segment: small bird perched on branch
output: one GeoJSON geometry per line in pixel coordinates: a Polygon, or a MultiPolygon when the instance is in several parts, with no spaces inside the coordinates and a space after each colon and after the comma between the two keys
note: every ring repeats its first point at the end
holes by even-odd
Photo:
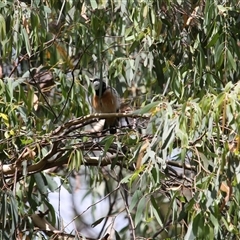
{"type": "MultiPolygon", "coordinates": [[[[95,94],[92,101],[93,109],[94,107],[95,112],[100,113],[117,113],[119,110],[121,105],[121,101],[120,97],[118,93],[114,88],[107,85],[106,82],[100,80],[100,79],[97,78],[92,81],[93,82],[93,86],[95,90],[95,94]]],[[[104,129],[109,128],[110,128],[110,133],[112,134],[116,133],[116,126],[118,125],[118,121],[116,117],[112,118],[105,119],[104,129]]]]}

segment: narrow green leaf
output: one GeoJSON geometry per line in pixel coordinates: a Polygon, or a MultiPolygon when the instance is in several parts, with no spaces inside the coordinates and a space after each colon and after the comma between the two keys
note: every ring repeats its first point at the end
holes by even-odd
{"type": "Polygon", "coordinates": [[[209,48],[213,46],[215,46],[216,43],[219,38],[219,33],[218,32],[212,36],[209,42],[206,47],[209,48]]]}
{"type": "Polygon", "coordinates": [[[49,188],[52,192],[56,191],[57,187],[58,189],[58,184],[56,182],[53,177],[52,177],[47,174],[45,175],[47,182],[47,184],[49,188]]]}
{"type": "Polygon", "coordinates": [[[161,102],[159,101],[155,102],[149,104],[138,110],[134,111],[134,114],[141,114],[150,113],[150,112],[155,110],[156,106],[161,102]]]}
{"type": "Polygon", "coordinates": [[[162,139],[163,143],[162,145],[162,149],[164,149],[168,147],[174,139],[175,135],[173,133],[174,129],[175,131],[175,126],[177,125],[173,124],[172,125],[168,130],[163,132],[162,139]]]}
{"type": "Polygon", "coordinates": [[[24,39],[27,52],[29,57],[31,56],[31,48],[28,34],[25,28],[22,28],[22,32],[21,30],[24,39]]]}
{"type": "Polygon", "coordinates": [[[206,157],[204,153],[200,152],[198,152],[199,156],[201,160],[202,165],[203,163],[204,168],[208,169],[209,165],[209,163],[210,163],[208,158],[206,157]]]}
{"type": "Polygon", "coordinates": [[[0,8],[3,8],[7,6],[7,2],[0,2],[0,8]]]}
{"type": "Polygon", "coordinates": [[[219,226],[219,221],[211,212],[210,217],[210,219],[213,225],[216,232],[218,232],[219,226]]]}
{"type": "Polygon", "coordinates": [[[75,150],[71,151],[71,152],[69,156],[68,163],[68,167],[70,171],[74,169],[75,167],[75,160],[74,162],[75,154],[75,150]]]}
{"type": "Polygon", "coordinates": [[[145,5],[143,9],[143,17],[146,18],[148,14],[148,5],[145,5]]]}
{"type": "Polygon", "coordinates": [[[6,91],[6,93],[7,101],[12,102],[13,100],[13,79],[9,79],[11,78],[7,79],[7,86],[5,87],[6,91]]]}
{"type": "Polygon", "coordinates": [[[7,197],[6,193],[3,192],[1,198],[1,222],[3,234],[5,229],[6,223],[6,222],[7,218],[6,220],[7,214],[6,215],[7,211],[7,197]]]}
{"type": "Polygon", "coordinates": [[[2,14],[0,14],[0,41],[3,41],[5,39],[6,35],[6,23],[4,18],[2,14]]]}
{"type": "MultiPolygon", "coordinates": [[[[133,42],[129,49],[129,54],[135,51],[136,48],[139,47],[140,43],[138,40],[137,40],[133,41],[133,42]]],[[[127,40],[129,41],[134,39],[136,37],[133,36],[128,37],[129,39],[127,40]],[[131,37],[131,40],[130,38],[131,37]]]]}
{"type": "Polygon", "coordinates": [[[49,201],[48,197],[46,196],[44,196],[43,199],[43,201],[49,211],[49,212],[51,216],[51,223],[53,226],[56,225],[56,214],[55,210],[53,206],[49,201]]]}
{"type": "Polygon", "coordinates": [[[184,240],[196,239],[195,238],[195,236],[193,232],[193,226],[192,228],[193,225],[191,221],[189,225],[188,224],[188,229],[186,234],[184,238],[184,240]]]}
{"type": "Polygon", "coordinates": [[[4,123],[8,128],[9,126],[9,122],[8,115],[3,113],[0,113],[0,119],[2,119],[4,123]]]}
{"type": "Polygon", "coordinates": [[[122,240],[122,239],[117,231],[115,229],[115,236],[116,240],[122,240]]]}
{"type": "Polygon", "coordinates": [[[200,214],[196,215],[193,221],[193,226],[192,224],[193,228],[192,226],[193,233],[195,236],[199,236],[199,233],[203,227],[204,223],[204,219],[202,218],[202,214],[198,213],[200,214]]]}
{"type": "Polygon", "coordinates": [[[125,33],[125,37],[126,37],[132,32],[133,28],[133,26],[129,26],[131,27],[126,28],[125,33]]]}
{"type": "Polygon", "coordinates": [[[75,155],[76,163],[75,170],[78,171],[80,169],[81,165],[83,162],[83,154],[81,150],[79,149],[77,149],[75,155]]]}
{"type": "Polygon", "coordinates": [[[229,65],[228,63],[229,66],[230,64],[230,70],[231,68],[236,71],[236,61],[234,59],[232,54],[229,50],[228,48],[227,51],[227,57],[229,65]]]}
{"type": "Polygon", "coordinates": [[[98,5],[96,1],[94,0],[90,0],[90,3],[93,10],[99,7],[98,6],[98,5]]]}
{"type": "Polygon", "coordinates": [[[151,21],[153,25],[155,25],[156,19],[156,13],[154,8],[151,8],[150,12],[151,14],[150,15],[151,17],[151,21]]]}
{"type": "Polygon", "coordinates": [[[106,217],[103,217],[99,219],[98,220],[91,224],[92,229],[93,228],[100,224],[105,218],[106,217]]]}
{"type": "Polygon", "coordinates": [[[225,93],[223,92],[221,93],[217,96],[217,97],[215,101],[215,107],[218,108],[220,108],[218,107],[222,105],[225,98],[225,93]]]}
{"type": "Polygon", "coordinates": [[[47,182],[45,176],[41,173],[36,173],[35,172],[34,177],[38,190],[43,194],[47,194],[47,184],[46,184],[47,182]]]}
{"type": "Polygon", "coordinates": [[[128,175],[124,177],[121,181],[121,183],[128,183],[129,182],[132,175],[128,175]]]}
{"type": "Polygon", "coordinates": [[[130,213],[136,205],[138,201],[139,203],[139,200],[142,196],[142,192],[140,190],[136,190],[133,195],[131,199],[131,202],[129,208],[130,213]]]}
{"type": "Polygon", "coordinates": [[[143,197],[142,198],[139,202],[137,206],[137,209],[135,218],[134,223],[135,221],[135,227],[137,226],[142,219],[142,218],[144,211],[146,203],[146,199],[147,198],[143,197]]]}
{"type": "Polygon", "coordinates": [[[27,103],[28,111],[31,112],[33,108],[34,96],[34,92],[32,88],[30,88],[29,90],[28,88],[27,97],[27,103]]]}
{"type": "Polygon", "coordinates": [[[18,223],[18,217],[17,204],[18,206],[16,199],[11,195],[9,196],[10,200],[10,206],[11,212],[10,210],[11,214],[10,213],[11,217],[11,230],[10,235],[13,235],[17,227],[18,223]]]}
{"type": "Polygon", "coordinates": [[[33,190],[35,184],[35,180],[33,175],[31,176],[30,177],[29,187],[27,193],[28,201],[32,210],[35,211],[36,211],[38,206],[36,201],[34,200],[32,196],[33,190]]]}
{"type": "Polygon", "coordinates": [[[230,80],[226,85],[224,89],[224,90],[225,93],[229,93],[233,87],[234,86],[232,82],[230,80]]]}
{"type": "Polygon", "coordinates": [[[151,196],[151,201],[153,209],[153,213],[155,217],[160,225],[160,226],[164,226],[163,225],[161,218],[161,213],[160,213],[158,205],[155,200],[153,196],[151,196]]]}
{"type": "Polygon", "coordinates": [[[108,136],[103,138],[100,142],[101,145],[104,145],[104,156],[106,153],[109,149],[113,142],[115,138],[115,137],[114,135],[110,135],[108,136]]]}
{"type": "Polygon", "coordinates": [[[214,57],[215,63],[218,69],[222,64],[223,62],[223,54],[224,44],[226,43],[221,43],[221,44],[217,46],[216,51],[214,57]]]}

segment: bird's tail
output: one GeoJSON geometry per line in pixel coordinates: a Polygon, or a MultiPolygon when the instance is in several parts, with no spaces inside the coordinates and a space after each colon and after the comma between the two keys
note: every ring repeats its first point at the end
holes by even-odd
{"type": "Polygon", "coordinates": [[[111,119],[106,119],[105,121],[104,128],[102,129],[106,130],[104,129],[109,129],[110,134],[115,134],[117,132],[117,128],[119,123],[117,118],[109,118],[111,119]]]}

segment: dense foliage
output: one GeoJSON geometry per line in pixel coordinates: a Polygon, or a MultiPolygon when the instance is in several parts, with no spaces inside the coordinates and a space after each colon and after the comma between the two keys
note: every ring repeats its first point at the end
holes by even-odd
{"type": "MultiPolygon", "coordinates": [[[[200,239],[240,239],[240,163],[239,159],[240,141],[240,83],[238,78],[240,74],[239,62],[240,54],[240,6],[238,1],[214,1],[208,0],[176,1],[147,0],[79,1],[41,1],[37,0],[19,1],[0,1],[0,170],[1,174],[0,209],[0,239],[58,239],[62,237],[94,239],[200,239]],[[107,132],[98,133],[90,131],[97,120],[108,116],[91,114],[91,98],[94,93],[89,79],[97,76],[118,90],[128,111],[118,115],[129,117],[131,126],[120,128],[117,134],[111,135],[107,132]],[[82,216],[74,205],[76,216],[72,216],[78,231],[66,232],[61,222],[61,213],[54,209],[49,199],[49,192],[58,192],[62,187],[67,189],[73,194],[78,187],[78,173],[84,176],[84,187],[88,189],[86,195],[92,197],[87,209],[92,209],[88,214],[93,216],[93,222],[84,225],[82,216]],[[96,218],[97,205],[107,199],[103,218],[96,218]],[[118,216],[123,212],[128,220],[116,228],[118,216]],[[89,230],[98,225],[102,227],[98,233],[89,230]],[[68,184],[71,178],[74,184],[68,184]],[[55,182],[60,179],[60,186],[55,182]]],[[[87,196],[82,196],[77,205],[87,196]]]]}

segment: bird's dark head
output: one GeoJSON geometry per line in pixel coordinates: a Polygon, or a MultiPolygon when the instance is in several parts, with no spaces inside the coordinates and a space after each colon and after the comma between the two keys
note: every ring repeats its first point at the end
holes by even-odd
{"type": "Polygon", "coordinates": [[[96,78],[92,81],[93,85],[93,86],[97,96],[100,96],[98,95],[103,94],[106,89],[106,84],[103,80],[101,83],[101,80],[97,78],[96,78]]]}

